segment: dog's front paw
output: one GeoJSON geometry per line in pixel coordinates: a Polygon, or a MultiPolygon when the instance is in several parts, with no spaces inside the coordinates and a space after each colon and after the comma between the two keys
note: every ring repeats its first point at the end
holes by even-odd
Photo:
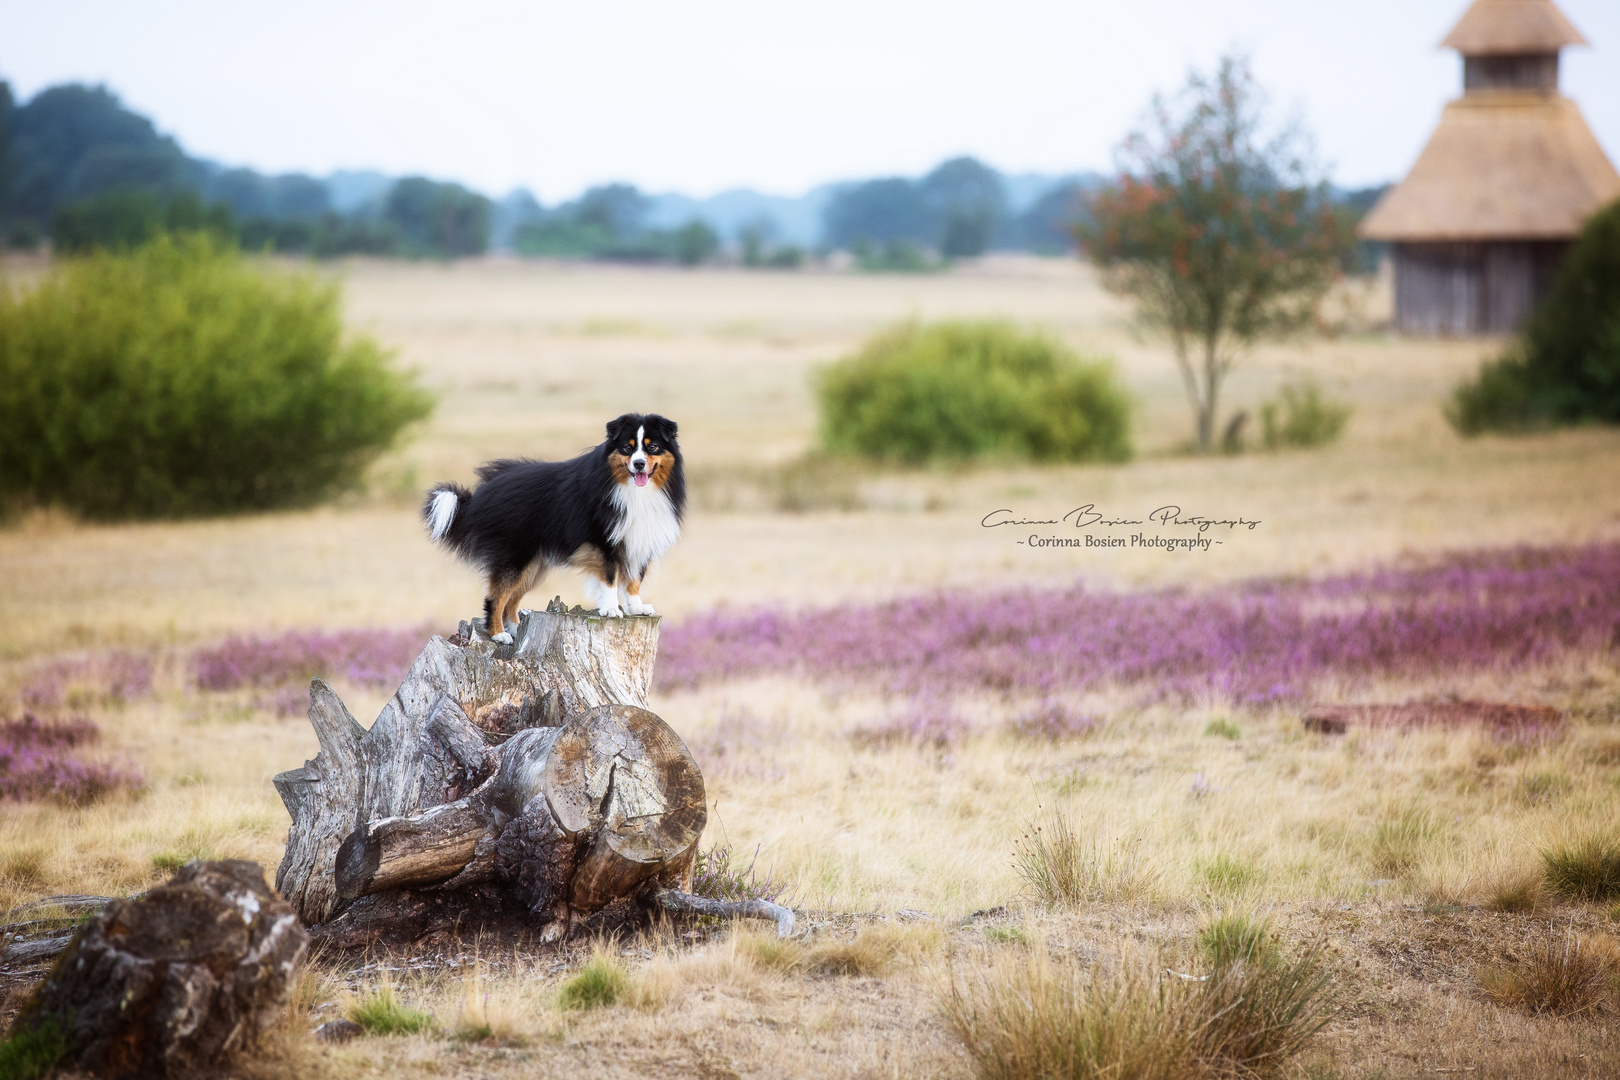
{"type": "Polygon", "coordinates": [[[503,630],[502,632],[495,634],[491,636],[491,641],[498,644],[505,645],[511,645],[514,639],[510,633],[503,630]]]}
{"type": "Polygon", "coordinates": [[[623,617],[624,613],[617,603],[604,602],[598,607],[599,613],[602,617],[623,617]]]}
{"type": "Polygon", "coordinates": [[[631,616],[650,616],[655,614],[655,609],[651,604],[645,603],[636,597],[631,597],[628,601],[626,609],[631,616]]]}

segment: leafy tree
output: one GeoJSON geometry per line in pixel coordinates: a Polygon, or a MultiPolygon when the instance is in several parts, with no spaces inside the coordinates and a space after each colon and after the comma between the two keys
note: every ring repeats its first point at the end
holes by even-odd
{"type": "Polygon", "coordinates": [[[330,198],[325,184],[307,175],[299,174],[267,176],[246,167],[222,171],[210,179],[205,188],[207,197],[226,203],[238,218],[301,219],[315,219],[331,210],[330,198]]]}
{"type": "Polygon", "coordinates": [[[13,156],[15,213],[41,226],[48,224],[58,204],[116,190],[141,190],[169,194],[199,187],[201,168],[185,156],[173,139],[158,134],[150,120],[124,108],[117,97],[104,87],[67,84],[43,90],[12,114],[10,148],[13,156]]]}
{"type": "Polygon", "coordinates": [[[824,210],[823,231],[825,242],[833,248],[852,249],[859,243],[884,245],[899,241],[927,242],[933,238],[928,236],[929,212],[920,190],[911,180],[896,177],[863,182],[837,192],[824,210]]]}
{"type": "Polygon", "coordinates": [[[445,257],[482,254],[489,246],[491,200],[457,184],[436,182],[417,175],[398,180],[390,190],[385,204],[383,218],[397,227],[406,254],[445,257]]]}
{"type": "Polygon", "coordinates": [[[64,254],[78,254],[97,249],[120,251],[141,246],[161,233],[207,232],[224,242],[234,242],[237,230],[228,206],[222,203],[206,205],[194,193],[186,192],[164,200],[147,191],[125,191],[96,196],[81,202],[59,207],[53,217],[51,234],[54,250],[64,254]]]}
{"type": "Polygon", "coordinates": [[[1290,125],[1263,142],[1263,100],[1244,58],[1226,57],[1212,80],[1193,73],[1175,101],[1154,98],[1151,129],[1131,135],[1120,150],[1120,176],[1091,200],[1092,222],[1077,227],[1077,236],[1112,288],[1132,297],[1144,322],[1168,333],[1196,420],[1197,444],[1205,453],[1212,448],[1222,380],[1243,352],[1261,339],[1288,335],[1311,325],[1353,239],[1332,207],[1328,190],[1309,164],[1304,133],[1290,125]]]}
{"type": "Polygon", "coordinates": [[[1619,199],[1591,216],[1561,265],[1548,293],[1532,314],[1520,336],[1501,357],[1484,364],[1477,378],[1457,388],[1446,415],[1461,434],[1472,435],[1488,430],[1513,430],[1583,422],[1620,423],[1620,203],[1619,199]]]}
{"type": "MultiPolygon", "coordinates": [[[[11,135],[12,117],[15,110],[14,101],[9,82],[0,79],[0,228],[5,228],[8,234],[11,217],[12,193],[11,135]]],[[[5,235],[0,235],[0,245],[4,245],[8,239],[5,235]]]]}
{"type": "Polygon", "coordinates": [[[714,229],[700,219],[694,218],[671,235],[676,261],[685,266],[693,266],[709,260],[719,248],[719,238],[714,229]]]}
{"type": "Polygon", "coordinates": [[[634,240],[643,231],[643,223],[648,207],[648,200],[633,185],[617,183],[589,188],[578,200],[560,208],[561,216],[579,224],[594,227],[605,232],[612,240],[622,243],[634,240]]]}
{"type": "Polygon", "coordinates": [[[1042,255],[1067,255],[1075,250],[1075,229],[1091,219],[1087,201],[1087,188],[1078,182],[1070,181],[1058,185],[1042,195],[1019,215],[1016,225],[1017,244],[1042,255]]]}
{"type": "Polygon", "coordinates": [[[989,248],[997,225],[1005,213],[1006,198],[1000,174],[972,157],[964,156],[945,161],[923,178],[919,185],[921,196],[928,211],[939,251],[946,258],[978,256],[989,248]]]}

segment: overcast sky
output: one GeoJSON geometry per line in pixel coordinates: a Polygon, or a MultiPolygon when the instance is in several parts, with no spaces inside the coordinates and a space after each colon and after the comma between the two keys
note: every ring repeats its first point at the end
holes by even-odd
{"type": "MultiPolygon", "coordinates": [[[[549,203],[608,179],[702,196],[739,186],[792,195],[827,180],[921,172],[947,156],[969,152],[1008,172],[1104,169],[1156,89],[1171,89],[1231,47],[1245,48],[1279,108],[1300,111],[1336,181],[1350,186],[1397,178],[1410,166],[1446,100],[1460,91],[1460,63],[1435,46],[1466,6],[1466,0],[1101,0],[1063,3],[1046,0],[818,0],[814,3],[604,0],[570,3],[279,0],[275,3],[115,0],[7,0],[0,4],[0,72],[21,98],[62,80],[104,82],[195,155],[270,171],[362,169],[456,179],[495,195],[523,184],[549,203]]],[[[1620,1],[1564,0],[1561,7],[1595,47],[1566,50],[1563,82],[1612,158],[1620,161],[1620,1]]]]}

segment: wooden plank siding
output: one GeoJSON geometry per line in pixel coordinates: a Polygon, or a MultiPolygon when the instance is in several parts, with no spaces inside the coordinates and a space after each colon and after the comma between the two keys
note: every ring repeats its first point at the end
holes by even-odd
{"type": "Polygon", "coordinates": [[[1429,337],[1512,333],[1518,329],[1548,288],[1567,243],[1563,241],[1504,241],[1463,243],[1395,243],[1395,328],[1406,334],[1429,337]]]}

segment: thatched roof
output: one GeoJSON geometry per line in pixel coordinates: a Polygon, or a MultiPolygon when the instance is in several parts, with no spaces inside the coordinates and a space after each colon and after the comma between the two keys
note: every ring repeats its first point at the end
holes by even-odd
{"type": "Polygon", "coordinates": [[[1476,0],[1441,44],[1465,55],[1492,55],[1554,52],[1564,46],[1587,44],[1586,40],[1550,0],[1476,0]]]}
{"type": "Polygon", "coordinates": [[[1588,215],[1620,195],[1620,175],[1607,159],[1573,101],[1556,95],[1531,91],[1494,91],[1468,95],[1447,105],[1438,126],[1407,178],[1384,195],[1362,222],[1358,233],[1367,239],[1410,242],[1573,238],[1588,215]]]}

